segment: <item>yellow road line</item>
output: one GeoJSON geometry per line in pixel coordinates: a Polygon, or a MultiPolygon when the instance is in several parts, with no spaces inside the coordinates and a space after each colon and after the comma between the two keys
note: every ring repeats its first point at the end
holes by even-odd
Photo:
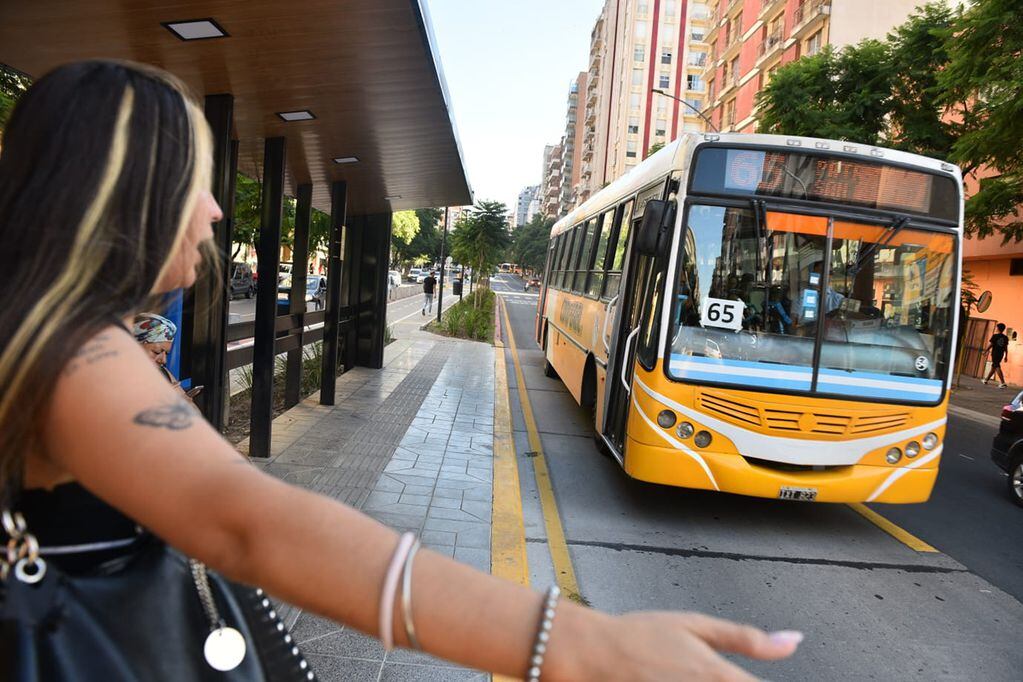
{"type": "Polygon", "coordinates": [[[577,580],[565,538],[541,441],[532,410],[506,306],[500,301],[508,342],[511,352],[517,380],[520,403],[528,435],[528,440],[533,454],[533,466],[546,528],[548,545],[554,567],[556,580],[563,595],[576,602],[584,603],[579,591],[577,580]]]}
{"type": "Polygon", "coordinates": [[[854,503],[848,506],[885,532],[917,552],[925,552],[936,553],[940,551],[913,535],[862,504],[854,503]]]}
{"type": "Polygon", "coordinates": [[[491,570],[492,574],[525,586],[529,586],[529,578],[520,483],[515,451],[504,348],[498,337],[495,341],[495,404],[493,484],[493,516],[492,521],[491,570]]]}

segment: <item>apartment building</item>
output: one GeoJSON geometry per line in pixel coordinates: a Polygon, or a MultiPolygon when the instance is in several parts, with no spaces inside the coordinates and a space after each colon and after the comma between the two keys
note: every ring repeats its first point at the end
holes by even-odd
{"type": "Polygon", "coordinates": [[[580,180],[582,143],[584,134],[583,119],[585,108],[584,96],[587,86],[588,72],[581,72],[571,84],[568,94],[565,132],[558,145],[545,147],[543,172],[541,209],[544,215],[556,219],[570,212],[576,203],[576,191],[580,180]]]}
{"type": "Polygon", "coordinates": [[[563,156],[563,146],[560,141],[557,145],[545,145],[543,160],[542,180],[540,194],[541,213],[547,217],[557,219],[561,215],[560,211],[561,183],[563,156]]]}
{"type": "Polygon", "coordinates": [[[607,0],[593,28],[584,112],[580,178],[575,191],[577,204],[642,161],[653,146],[668,143],[684,131],[702,131],[704,125],[698,113],[706,106],[703,74],[710,50],[704,40],[711,26],[711,14],[707,4],[685,0],[607,0]]]}
{"type": "Polygon", "coordinates": [[[711,55],[704,72],[709,94],[704,113],[722,131],[756,132],[755,95],[768,83],[773,72],[782,65],[805,56],[817,54],[827,44],[839,49],[867,38],[883,39],[891,29],[905,21],[916,7],[926,3],[921,0],[706,0],[711,22],[705,36],[711,55]]]}
{"type": "Polygon", "coordinates": [[[538,202],[537,199],[540,189],[540,185],[532,185],[522,189],[518,195],[513,223],[513,227],[519,227],[528,223],[537,211],[538,202]]]}

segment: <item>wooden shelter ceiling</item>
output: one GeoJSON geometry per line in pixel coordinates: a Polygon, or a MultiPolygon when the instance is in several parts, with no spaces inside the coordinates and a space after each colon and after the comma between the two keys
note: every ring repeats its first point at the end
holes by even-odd
{"type": "Polygon", "coordinates": [[[261,177],[264,137],[287,137],[287,183],[292,195],[296,184],[313,182],[315,207],[330,210],[330,182],[341,179],[349,182],[349,214],[366,214],[430,206],[463,205],[472,201],[432,33],[417,0],[175,0],[164,2],[133,0],[1,0],[0,5],[0,61],[36,78],[64,62],[92,58],[130,59],[162,67],[181,77],[199,96],[226,93],[234,94],[234,133],[240,144],[239,170],[252,177],[261,177]],[[211,17],[228,33],[228,37],[183,42],[161,24],[211,17]],[[283,122],[276,113],[306,109],[314,112],[315,120],[283,122]],[[357,164],[337,165],[334,157],[359,157],[357,164]]]}

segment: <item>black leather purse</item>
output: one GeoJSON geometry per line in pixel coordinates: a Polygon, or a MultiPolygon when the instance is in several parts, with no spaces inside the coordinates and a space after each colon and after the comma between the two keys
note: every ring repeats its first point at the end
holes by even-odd
{"type": "Polygon", "coordinates": [[[86,575],[70,575],[47,563],[20,516],[5,511],[2,516],[9,543],[0,558],[0,680],[15,682],[243,682],[306,682],[316,679],[262,590],[236,585],[177,552],[150,534],[140,535],[131,550],[86,575]]]}

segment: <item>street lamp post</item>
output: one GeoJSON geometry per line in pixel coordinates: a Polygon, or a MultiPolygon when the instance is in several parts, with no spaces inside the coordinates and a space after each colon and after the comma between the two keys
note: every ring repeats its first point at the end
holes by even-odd
{"type": "Polygon", "coordinates": [[[449,211],[449,207],[445,207],[443,235],[440,252],[440,273],[438,297],[437,323],[441,323],[444,285],[444,278],[446,266],[445,259],[445,247],[448,233],[449,211]]]}
{"type": "Polygon", "coordinates": [[[652,92],[672,99],[684,105],[693,111],[698,116],[706,122],[713,132],[720,132],[716,126],[701,112],[695,107],[687,102],[660,89],[652,89],[652,92]]]}

